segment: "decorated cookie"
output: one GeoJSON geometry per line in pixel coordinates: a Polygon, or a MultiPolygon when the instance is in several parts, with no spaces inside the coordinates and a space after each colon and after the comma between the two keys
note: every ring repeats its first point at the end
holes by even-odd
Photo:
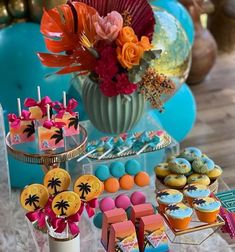
{"type": "Polygon", "coordinates": [[[141,171],[143,172],[139,172],[134,178],[135,184],[139,186],[140,187],[148,186],[150,183],[150,178],[148,174],[148,173],[141,171]]]}
{"type": "Polygon", "coordinates": [[[123,163],[121,162],[112,162],[110,166],[110,173],[111,173],[113,177],[119,178],[123,176],[124,174],[125,176],[125,167],[123,163]]]}
{"type": "Polygon", "coordinates": [[[196,198],[206,197],[210,195],[210,191],[207,187],[207,186],[201,184],[193,183],[185,186],[183,192],[185,196],[186,197],[189,204],[192,205],[192,201],[196,198]]]}
{"type": "Polygon", "coordinates": [[[210,184],[210,180],[208,176],[204,174],[193,174],[187,178],[189,179],[187,180],[188,184],[195,183],[204,185],[208,186],[210,184]]]}
{"type": "Polygon", "coordinates": [[[110,176],[111,178],[110,170],[109,172],[109,167],[106,165],[98,165],[95,170],[95,176],[102,181],[104,181],[108,179],[110,176]]]}
{"type": "Polygon", "coordinates": [[[207,174],[208,177],[212,180],[214,180],[221,176],[222,172],[223,172],[220,166],[216,165],[215,165],[213,170],[212,170],[208,173],[207,174]]]}
{"type": "Polygon", "coordinates": [[[187,181],[187,179],[185,175],[175,174],[171,174],[166,177],[165,177],[164,181],[165,185],[166,185],[173,188],[182,188],[186,185],[187,181]]]}
{"type": "Polygon", "coordinates": [[[200,221],[208,223],[212,223],[216,221],[217,219],[217,215],[219,212],[221,205],[221,203],[217,200],[213,198],[207,197],[203,198],[199,198],[194,200],[193,202],[193,206],[200,221]]]}
{"type": "Polygon", "coordinates": [[[179,174],[186,174],[190,172],[191,170],[191,165],[186,159],[182,158],[176,158],[172,160],[171,160],[168,165],[169,169],[172,173],[179,174]]]}
{"type": "Polygon", "coordinates": [[[130,159],[132,160],[128,160],[125,164],[125,169],[126,173],[128,173],[130,175],[134,175],[134,176],[141,171],[141,167],[140,163],[136,160],[134,159],[130,159]]]}
{"type": "Polygon", "coordinates": [[[185,148],[180,154],[179,157],[183,158],[190,162],[193,162],[196,158],[200,158],[202,156],[202,152],[197,148],[193,147],[189,147],[185,148]]]}
{"type": "Polygon", "coordinates": [[[66,170],[60,168],[56,168],[47,172],[44,178],[44,186],[46,186],[48,190],[49,193],[53,195],[63,191],[68,190],[71,180],[71,178],[69,174],[66,170]]]}
{"type": "Polygon", "coordinates": [[[187,228],[192,218],[191,217],[193,213],[193,212],[192,208],[189,207],[182,203],[176,203],[178,204],[173,204],[166,207],[166,211],[165,212],[172,227],[175,229],[183,230],[187,228]]]}
{"type": "Polygon", "coordinates": [[[171,174],[171,172],[168,166],[168,163],[162,163],[158,164],[155,168],[155,172],[156,176],[160,178],[164,178],[169,175],[171,174]]]}
{"type": "Polygon", "coordinates": [[[120,187],[119,180],[116,178],[110,177],[112,178],[107,179],[104,183],[104,187],[105,191],[106,191],[110,193],[114,193],[118,191],[120,187]]]}
{"type": "Polygon", "coordinates": [[[21,193],[20,198],[20,202],[23,208],[27,210],[28,211],[34,211],[38,209],[44,208],[47,203],[49,198],[49,194],[47,188],[44,186],[40,184],[33,184],[29,186],[25,187],[21,193]]]}
{"type": "Polygon", "coordinates": [[[192,166],[193,170],[197,173],[206,174],[213,170],[215,165],[213,161],[210,159],[206,157],[201,157],[203,158],[197,158],[193,161],[192,166]]]}
{"type": "Polygon", "coordinates": [[[76,181],[74,185],[74,192],[76,192],[80,197],[82,201],[89,201],[93,199],[98,197],[103,191],[103,185],[101,181],[96,177],[92,175],[81,175],[76,181]]]}
{"type": "Polygon", "coordinates": [[[79,196],[79,195],[74,192],[70,191],[64,191],[66,192],[62,192],[56,195],[52,202],[52,209],[54,213],[58,216],[61,216],[68,217],[77,213],[80,208],[81,204],[81,200],[79,196]]]}

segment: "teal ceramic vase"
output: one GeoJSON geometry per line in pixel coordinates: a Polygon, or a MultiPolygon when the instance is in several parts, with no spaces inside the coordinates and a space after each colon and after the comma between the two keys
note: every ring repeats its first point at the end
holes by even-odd
{"type": "Polygon", "coordinates": [[[89,78],[85,78],[82,88],[82,98],[85,110],[92,124],[99,130],[106,133],[113,134],[118,134],[126,132],[132,129],[141,118],[143,114],[145,106],[145,102],[144,97],[136,92],[130,95],[126,96],[119,95],[114,97],[108,97],[103,95],[99,88],[98,84],[89,78]]]}

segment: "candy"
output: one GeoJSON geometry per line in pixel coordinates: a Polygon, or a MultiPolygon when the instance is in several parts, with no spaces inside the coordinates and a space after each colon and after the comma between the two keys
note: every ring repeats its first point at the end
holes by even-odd
{"type": "Polygon", "coordinates": [[[103,215],[104,214],[100,212],[98,213],[94,216],[93,223],[95,226],[96,227],[100,229],[102,228],[103,215]]]}
{"type": "Polygon", "coordinates": [[[112,152],[114,144],[114,141],[113,137],[108,138],[105,142],[104,145],[105,152],[101,155],[101,157],[100,155],[98,159],[100,160],[110,153],[111,152],[112,152]]]}
{"type": "Polygon", "coordinates": [[[127,174],[123,176],[122,176],[119,181],[120,185],[121,188],[125,190],[130,190],[134,185],[134,178],[131,176],[127,174]]]}
{"type": "Polygon", "coordinates": [[[107,179],[104,183],[104,188],[107,192],[112,193],[114,193],[118,191],[120,186],[119,183],[118,179],[114,178],[111,178],[107,179]]]}
{"type": "Polygon", "coordinates": [[[123,208],[125,210],[129,207],[131,206],[131,202],[129,197],[127,195],[123,194],[119,195],[115,200],[115,204],[117,208],[123,208]]]}
{"type": "Polygon", "coordinates": [[[117,178],[119,178],[123,176],[124,174],[125,176],[125,167],[123,163],[121,162],[115,162],[111,163],[110,167],[110,171],[112,175],[113,176],[117,178]]]}
{"type": "Polygon", "coordinates": [[[125,169],[126,173],[128,173],[130,175],[135,175],[139,172],[141,171],[141,166],[139,162],[137,160],[133,159],[132,160],[128,160],[125,164],[125,169]]]}
{"type": "Polygon", "coordinates": [[[110,197],[105,197],[107,198],[104,198],[100,201],[99,206],[101,211],[103,212],[111,210],[115,208],[115,204],[114,200],[110,197]]]}
{"type": "Polygon", "coordinates": [[[149,185],[150,181],[150,179],[149,175],[145,172],[140,172],[135,176],[134,180],[137,185],[141,187],[143,187],[149,185]]]}
{"type": "Polygon", "coordinates": [[[95,176],[101,180],[101,181],[105,181],[106,180],[111,176],[110,173],[108,166],[104,165],[98,165],[96,168],[95,172],[95,176]]]}
{"type": "Polygon", "coordinates": [[[131,198],[131,202],[133,205],[137,205],[146,203],[146,198],[145,194],[139,191],[132,193],[131,198]]]}

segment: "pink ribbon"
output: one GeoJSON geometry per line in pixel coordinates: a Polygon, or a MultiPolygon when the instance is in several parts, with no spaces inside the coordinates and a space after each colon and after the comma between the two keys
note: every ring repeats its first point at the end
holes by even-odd
{"type": "Polygon", "coordinates": [[[63,122],[56,122],[48,120],[46,120],[45,122],[44,120],[43,127],[44,127],[48,129],[51,129],[53,127],[59,128],[59,129],[63,128],[66,124],[63,122]]]}
{"type": "Polygon", "coordinates": [[[44,116],[45,114],[46,116],[47,110],[47,104],[51,104],[52,101],[51,100],[48,96],[46,96],[39,102],[31,98],[26,98],[26,99],[24,103],[24,104],[25,107],[29,107],[38,106],[41,110],[44,116]]]}
{"type": "Polygon", "coordinates": [[[82,202],[79,212],[80,216],[83,212],[84,210],[84,206],[85,208],[87,213],[90,219],[93,215],[94,217],[95,212],[94,209],[98,207],[98,200],[96,199],[92,199],[94,200],[91,200],[87,202],[82,202]]]}
{"type": "Polygon", "coordinates": [[[22,110],[22,114],[21,117],[20,117],[15,114],[10,114],[8,115],[8,119],[12,128],[19,128],[20,126],[20,122],[23,120],[30,120],[30,115],[32,114],[28,111],[24,110],[22,110]]]}
{"type": "Polygon", "coordinates": [[[73,110],[78,106],[78,102],[74,99],[70,99],[68,102],[68,103],[67,107],[63,107],[65,106],[61,103],[57,101],[58,102],[53,102],[51,105],[54,110],[57,111],[56,119],[57,118],[62,118],[65,113],[67,112],[71,114],[73,117],[76,113],[73,110]]]}
{"type": "Polygon", "coordinates": [[[76,235],[79,234],[80,231],[78,225],[75,223],[79,222],[80,218],[80,217],[79,213],[76,214],[69,217],[63,218],[56,218],[51,221],[52,225],[55,230],[55,232],[60,233],[62,233],[65,229],[68,224],[68,226],[70,231],[72,235],[76,235]]]}
{"type": "Polygon", "coordinates": [[[227,233],[230,235],[231,239],[235,239],[235,213],[232,212],[228,212],[225,208],[221,207],[220,212],[221,217],[224,219],[225,223],[225,225],[221,228],[222,232],[227,233]]]}

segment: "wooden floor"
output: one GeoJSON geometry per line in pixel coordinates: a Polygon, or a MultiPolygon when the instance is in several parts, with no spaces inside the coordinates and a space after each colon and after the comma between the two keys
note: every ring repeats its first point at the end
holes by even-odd
{"type": "Polygon", "coordinates": [[[198,109],[197,121],[195,127],[185,141],[181,145],[181,147],[190,146],[197,146],[205,153],[215,160],[220,166],[224,168],[224,177],[227,183],[228,183],[235,188],[235,52],[231,54],[218,54],[217,62],[207,78],[200,84],[196,86],[190,86],[196,98],[198,109]],[[234,178],[230,178],[232,174],[234,178]]]}

